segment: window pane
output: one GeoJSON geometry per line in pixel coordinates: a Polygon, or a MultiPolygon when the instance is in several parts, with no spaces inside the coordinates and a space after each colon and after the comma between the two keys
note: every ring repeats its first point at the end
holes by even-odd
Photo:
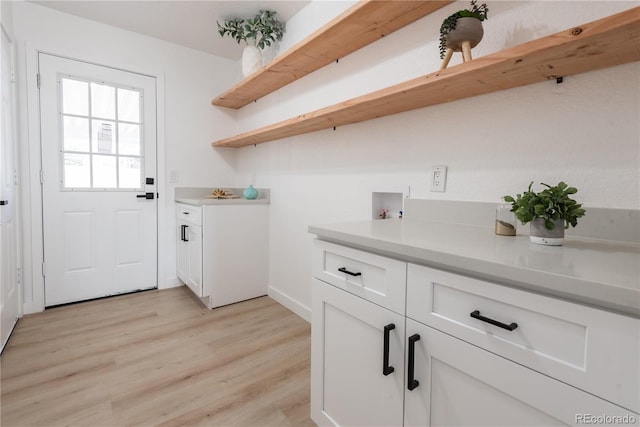
{"type": "Polygon", "coordinates": [[[91,108],[92,116],[108,119],[115,119],[115,88],[110,86],[95,83],[91,83],[91,108]]]}
{"type": "Polygon", "coordinates": [[[140,123],[140,92],[123,89],[118,89],[118,120],[140,123]]]}
{"type": "Polygon", "coordinates": [[[62,78],[63,113],[88,116],[89,112],[88,107],[88,83],[86,82],[62,78]]]}
{"type": "Polygon", "coordinates": [[[116,160],[116,157],[112,156],[93,155],[93,188],[117,188],[116,160]]]}
{"type": "Polygon", "coordinates": [[[119,157],[120,188],[141,188],[141,163],[140,158],[126,157],[119,157]]]}
{"type": "Polygon", "coordinates": [[[64,156],[64,188],[90,188],[91,185],[90,180],[90,166],[89,155],[65,153],[64,156]]]}
{"type": "Polygon", "coordinates": [[[140,145],[141,147],[140,138],[140,125],[125,124],[119,123],[118,126],[119,154],[140,155],[140,145]]]}
{"type": "Polygon", "coordinates": [[[92,150],[94,153],[111,154],[116,154],[115,135],[115,126],[114,122],[99,120],[92,120],[92,150]]]}
{"type": "Polygon", "coordinates": [[[63,125],[64,151],[74,151],[89,152],[89,120],[84,118],[71,117],[65,116],[63,120],[63,125]]]}

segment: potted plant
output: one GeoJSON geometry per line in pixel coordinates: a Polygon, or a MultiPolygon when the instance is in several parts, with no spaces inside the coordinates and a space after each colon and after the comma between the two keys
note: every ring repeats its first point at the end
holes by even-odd
{"type": "Polygon", "coordinates": [[[464,63],[471,60],[471,49],[477,45],[481,40],[483,36],[483,28],[481,22],[487,19],[487,14],[489,10],[485,2],[478,7],[477,0],[471,0],[471,8],[458,11],[446,18],[443,22],[440,28],[440,42],[439,46],[440,54],[440,58],[444,60],[441,69],[445,69],[453,53],[462,51],[464,63]]]}
{"type": "Polygon", "coordinates": [[[578,218],[586,215],[583,207],[569,196],[578,192],[576,188],[570,187],[562,181],[555,186],[541,183],[546,188],[540,192],[532,192],[533,180],[526,191],[513,197],[508,195],[503,197],[505,201],[512,204],[512,211],[518,219],[524,224],[531,222],[530,231],[530,240],[535,243],[547,245],[562,245],[564,236],[564,230],[570,227],[576,227],[578,218]]]}
{"type": "Polygon", "coordinates": [[[279,21],[276,17],[277,12],[269,10],[261,10],[251,19],[244,19],[234,18],[226,19],[223,24],[217,21],[218,31],[221,37],[228,35],[234,39],[239,44],[244,41],[246,45],[243,51],[242,62],[242,70],[245,77],[260,69],[262,65],[262,59],[260,50],[282,39],[285,31],[285,24],[279,21]]]}

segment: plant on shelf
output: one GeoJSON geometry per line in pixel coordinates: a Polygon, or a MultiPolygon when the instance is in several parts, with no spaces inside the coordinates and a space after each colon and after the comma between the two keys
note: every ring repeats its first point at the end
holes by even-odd
{"type": "Polygon", "coordinates": [[[227,35],[233,38],[239,44],[244,41],[246,45],[243,51],[242,62],[243,75],[247,76],[260,69],[262,65],[262,58],[260,50],[282,39],[285,31],[285,24],[279,21],[276,17],[277,12],[269,10],[261,10],[251,19],[246,19],[234,18],[226,19],[223,24],[217,22],[218,28],[218,32],[222,38],[227,35]]]}
{"type": "Polygon", "coordinates": [[[217,21],[218,31],[221,37],[228,35],[234,39],[239,44],[243,41],[248,45],[256,46],[261,49],[274,43],[281,40],[285,31],[285,24],[279,21],[276,17],[277,12],[268,10],[260,10],[253,19],[244,19],[234,18],[226,19],[222,25],[217,21]]]}
{"type": "Polygon", "coordinates": [[[464,9],[456,12],[445,19],[440,28],[440,35],[439,44],[440,58],[444,60],[441,69],[445,69],[454,51],[458,52],[463,51],[463,58],[465,62],[471,60],[471,48],[475,47],[481,40],[483,36],[483,30],[481,22],[488,19],[487,15],[489,10],[485,3],[478,5],[476,0],[471,0],[471,9],[464,9]]]}
{"type": "Polygon", "coordinates": [[[540,183],[546,188],[540,192],[532,191],[533,181],[529,184],[528,190],[513,197],[508,195],[503,197],[505,201],[512,204],[512,210],[518,220],[525,224],[531,222],[531,240],[537,243],[552,245],[561,245],[565,229],[577,226],[577,219],[585,215],[583,207],[569,196],[579,192],[575,187],[569,187],[565,182],[559,182],[556,186],[540,183]]]}

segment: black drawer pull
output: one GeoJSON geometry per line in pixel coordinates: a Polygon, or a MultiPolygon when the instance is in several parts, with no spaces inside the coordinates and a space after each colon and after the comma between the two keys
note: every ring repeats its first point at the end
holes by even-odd
{"type": "Polygon", "coordinates": [[[394,367],[389,365],[389,351],[390,331],[395,329],[395,324],[392,323],[384,326],[384,333],[383,356],[383,370],[382,372],[384,376],[388,376],[390,374],[394,372],[394,367]]]}
{"type": "Polygon", "coordinates": [[[410,336],[408,340],[409,347],[408,352],[408,390],[411,391],[419,386],[419,381],[415,377],[415,343],[420,340],[420,334],[415,334],[410,336]]]}
{"type": "Polygon", "coordinates": [[[488,323],[501,328],[511,331],[515,330],[518,326],[517,323],[513,322],[510,324],[506,324],[495,320],[490,318],[485,317],[480,314],[479,310],[476,310],[470,313],[471,317],[488,323]]]}
{"type": "Polygon", "coordinates": [[[340,268],[337,270],[339,271],[346,274],[353,276],[361,276],[362,273],[360,272],[355,272],[355,273],[348,270],[344,267],[340,268]]]}

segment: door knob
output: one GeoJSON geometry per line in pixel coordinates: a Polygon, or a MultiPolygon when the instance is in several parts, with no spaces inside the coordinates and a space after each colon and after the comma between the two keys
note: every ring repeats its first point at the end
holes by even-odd
{"type": "Polygon", "coordinates": [[[7,200],[0,200],[0,206],[8,205],[9,203],[9,201],[7,200]]]}
{"type": "Polygon", "coordinates": [[[144,194],[140,194],[136,196],[137,198],[154,199],[155,197],[154,193],[152,192],[148,192],[144,194]]]}

